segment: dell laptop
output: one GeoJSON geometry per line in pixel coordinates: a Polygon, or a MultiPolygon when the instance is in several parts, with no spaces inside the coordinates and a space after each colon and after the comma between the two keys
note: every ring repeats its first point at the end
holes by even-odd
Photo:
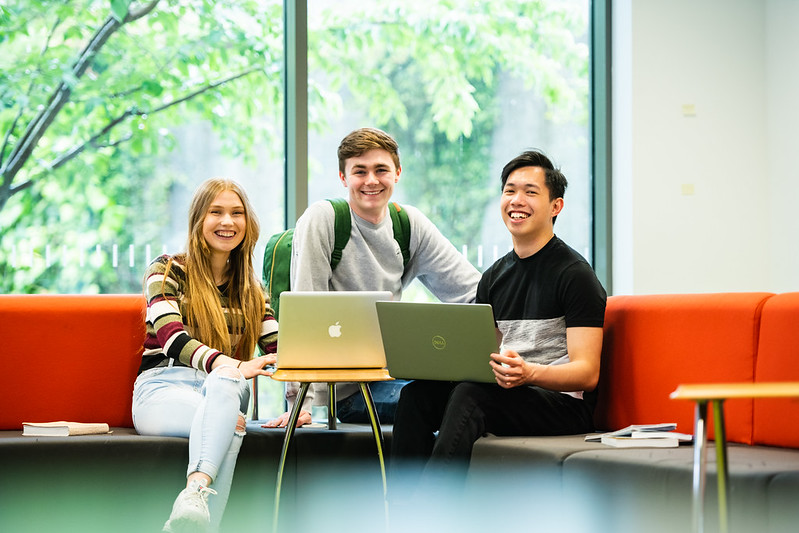
{"type": "Polygon", "coordinates": [[[421,379],[447,381],[469,381],[494,383],[495,379],[490,364],[490,354],[499,352],[499,341],[491,306],[486,304],[428,303],[378,301],[376,306],[389,374],[397,379],[421,379]]]}

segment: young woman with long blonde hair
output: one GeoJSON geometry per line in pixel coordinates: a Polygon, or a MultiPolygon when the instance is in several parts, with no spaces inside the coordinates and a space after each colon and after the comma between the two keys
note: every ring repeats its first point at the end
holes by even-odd
{"type": "Polygon", "coordinates": [[[248,379],[258,375],[272,375],[265,367],[275,362],[277,325],[252,265],[253,251],[259,235],[259,224],[245,193],[237,183],[224,179],[210,179],[201,184],[194,194],[189,213],[188,243],[185,253],[157,258],[149,265],[144,278],[144,291],[147,301],[147,331],[142,362],[133,392],[133,417],[136,430],[143,435],[189,437],[189,461],[186,487],[175,500],[171,516],[164,526],[164,531],[214,531],[218,529],[229,493],[236,461],[246,428],[245,418],[249,401],[248,379]],[[264,355],[254,357],[256,346],[264,355]]]}

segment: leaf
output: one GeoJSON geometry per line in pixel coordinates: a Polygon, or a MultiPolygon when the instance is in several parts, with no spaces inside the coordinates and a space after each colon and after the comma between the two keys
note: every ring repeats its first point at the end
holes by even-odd
{"type": "Polygon", "coordinates": [[[64,41],[68,41],[72,39],[78,39],[82,38],[83,32],[80,26],[76,24],[69,27],[64,33],[64,41]]]}
{"type": "Polygon", "coordinates": [[[128,13],[129,7],[131,0],[111,0],[111,6],[112,16],[120,23],[124,21],[128,13]]]}
{"type": "Polygon", "coordinates": [[[142,84],[142,89],[148,94],[155,96],[159,96],[163,93],[164,89],[162,85],[158,82],[154,80],[145,80],[142,84]]]}

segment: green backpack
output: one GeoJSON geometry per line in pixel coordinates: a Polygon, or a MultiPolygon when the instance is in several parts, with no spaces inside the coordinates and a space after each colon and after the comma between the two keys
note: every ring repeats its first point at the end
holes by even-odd
{"type": "MultiPolygon", "coordinates": [[[[279,315],[279,299],[282,292],[290,289],[290,270],[292,242],[294,229],[291,228],[271,236],[267,243],[264,254],[263,267],[263,279],[266,291],[277,319],[279,315]]],[[[349,239],[351,230],[350,206],[344,198],[328,199],[334,209],[335,216],[334,225],[334,247],[330,259],[331,269],[335,270],[342,257],[342,252],[349,239]]],[[[392,221],[395,239],[399,245],[403,256],[403,267],[407,266],[410,254],[410,223],[407,213],[397,203],[391,202],[389,211],[392,221]]]]}

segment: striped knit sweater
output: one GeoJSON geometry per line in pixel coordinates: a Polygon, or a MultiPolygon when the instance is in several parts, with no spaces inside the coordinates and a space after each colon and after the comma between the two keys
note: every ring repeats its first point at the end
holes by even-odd
{"type": "MultiPolygon", "coordinates": [[[[177,366],[188,366],[210,373],[215,358],[222,353],[192,337],[191,329],[185,322],[183,301],[187,280],[184,266],[174,258],[169,275],[165,276],[169,256],[164,255],[155,259],[149,266],[145,275],[144,290],[147,301],[146,328],[147,334],[144,344],[143,358],[139,373],[162,364],[168,358],[174,359],[177,366]]],[[[276,352],[278,326],[271,309],[267,306],[258,342],[259,348],[265,353],[272,353],[276,352]]],[[[224,285],[220,290],[220,298],[225,316],[229,318],[228,298],[224,293],[224,285]]],[[[240,336],[231,334],[231,344],[234,348],[234,352],[240,336]]]]}

